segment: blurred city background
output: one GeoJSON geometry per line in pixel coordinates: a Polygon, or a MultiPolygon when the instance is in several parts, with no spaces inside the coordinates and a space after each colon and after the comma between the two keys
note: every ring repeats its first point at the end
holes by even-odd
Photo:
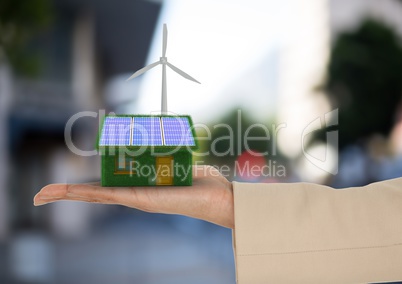
{"type": "Polygon", "coordinates": [[[209,138],[205,127],[198,128],[202,151],[217,150],[204,157],[195,157],[196,162],[219,166],[228,165],[232,170],[229,180],[256,182],[290,182],[305,181],[326,184],[338,188],[361,185],[402,175],[402,0],[313,0],[303,1],[245,0],[199,1],[177,0],[0,0],[0,283],[235,283],[235,271],[230,230],[186,217],[149,214],[128,208],[72,202],[62,202],[35,208],[32,203],[33,196],[46,184],[54,183],[95,181],[100,179],[100,160],[98,155],[77,156],[67,148],[65,141],[65,125],[74,114],[85,111],[87,115],[73,124],[72,143],[82,151],[94,150],[100,116],[108,112],[148,114],[160,110],[161,71],[156,68],[131,82],[124,82],[134,71],[160,58],[162,24],[167,23],[169,31],[167,58],[203,84],[196,85],[168,71],[168,107],[173,113],[190,114],[196,124],[207,126],[212,131],[209,138]],[[253,125],[265,125],[270,131],[270,141],[255,139],[249,146],[255,152],[270,152],[262,158],[247,154],[239,141],[247,134],[261,138],[268,135],[260,127],[248,128],[253,125]],[[236,175],[233,169],[236,163],[269,166],[270,172],[262,176],[236,175]],[[229,129],[218,124],[231,125],[235,139],[228,139],[229,129]]]}

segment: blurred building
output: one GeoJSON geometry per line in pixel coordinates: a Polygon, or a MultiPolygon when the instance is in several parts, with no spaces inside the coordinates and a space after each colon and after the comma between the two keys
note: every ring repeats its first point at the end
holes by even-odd
{"type": "MultiPolygon", "coordinates": [[[[31,220],[35,213],[31,205],[33,195],[44,185],[53,182],[76,182],[98,177],[98,170],[95,166],[97,157],[84,158],[78,157],[69,151],[65,144],[64,134],[66,122],[74,114],[83,110],[97,112],[104,107],[103,89],[107,81],[115,75],[127,72],[143,64],[160,5],[144,1],[120,1],[119,5],[115,5],[109,1],[79,1],[53,0],[54,18],[52,26],[33,40],[29,48],[38,54],[42,60],[42,69],[38,78],[32,79],[16,76],[13,83],[13,94],[8,105],[8,133],[10,152],[10,196],[15,203],[13,208],[19,208],[13,216],[12,224],[18,227],[33,226],[32,222],[47,222],[41,219],[31,220]]],[[[73,129],[73,142],[81,149],[93,149],[96,135],[98,117],[78,119],[73,129]]]]}
{"type": "Polygon", "coordinates": [[[334,39],[341,32],[351,30],[357,28],[362,21],[368,17],[376,19],[390,26],[402,37],[402,3],[398,0],[387,0],[383,1],[367,0],[357,0],[352,2],[345,0],[330,0],[329,5],[330,20],[329,24],[331,31],[331,38],[334,39]]]}
{"type": "Polygon", "coordinates": [[[36,78],[31,78],[13,73],[4,63],[0,67],[0,239],[10,244],[11,259],[15,256],[19,261],[10,262],[9,270],[11,279],[22,281],[29,279],[33,281],[45,280],[51,275],[42,270],[29,269],[29,264],[45,262],[46,268],[46,253],[50,248],[43,232],[67,239],[81,237],[88,233],[92,206],[85,204],[54,204],[46,208],[33,208],[32,203],[33,197],[41,187],[49,183],[82,182],[99,179],[99,160],[97,156],[81,157],[71,152],[66,145],[65,138],[66,123],[73,115],[81,111],[92,112],[92,117],[79,118],[73,126],[72,141],[77,148],[84,150],[94,150],[99,115],[105,107],[105,102],[103,90],[108,81],[118,74],[125,73],[143,66],[153,31],[160,8],[160,4],[146,1],[119,1],[118,5],[109,1],[82,1],[52,0],[53,20],[49,28],[34,38],[27,47],[28,52],[36,54],[41,61],[41,70],[36,78]],[[32,252],[39,258],[27,261],[28,254],[18,256],[21,252],[21,248],[36,248],[40,251],[32,252]]]}

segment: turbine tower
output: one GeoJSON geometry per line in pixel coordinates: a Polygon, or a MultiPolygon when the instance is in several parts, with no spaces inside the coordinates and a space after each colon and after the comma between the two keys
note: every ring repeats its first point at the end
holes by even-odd
{"type": "Polygon", "coordinates": [[[162,65],[162,85],[161,108],[161,114],[168,114],[167,107],[167,95],[166,72],[166,65],[170,67],[171,69],[185,78],[200,84],[197,80],[173,65],[167,61],[166,53],[167,45],[167,27],[164,23],[163,30],[163,37],[162,56],[160,60],[148,65],[137,71],[129,78],[128,77],[127,81],[137,77],[160,64],[162,65]]]}

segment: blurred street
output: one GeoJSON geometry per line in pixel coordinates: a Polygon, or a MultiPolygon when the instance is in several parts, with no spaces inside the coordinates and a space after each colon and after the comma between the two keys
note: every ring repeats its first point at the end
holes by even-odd
{"type": "MultiPolygon", "coordinates": [[[[49,244],[51,262],[46,264],[46,271],[42,271],[41,280],[50,283],[140,283],[235,283],[235,277],[231,239],[231,231],[205,222],[184,217],[142,213],[138,211],[118,210],[112,216],[108,216],[100,223],[95,222],[93,230],[84,238],[77,241],[68,241],[61,239],[53,239],[49,244]]],[[[11,252],[1,245],[0,250],[0,263],[2,268],[9,267],[7,260],[11,252]]],[[[46,262],[46,250],[32,257],[38,267],[41,262],[46,262]]],[[[21,283],[3,275],[0,283],[21,283]]],[[[39,237],[49,238],[40,233],[39,237]]]]}

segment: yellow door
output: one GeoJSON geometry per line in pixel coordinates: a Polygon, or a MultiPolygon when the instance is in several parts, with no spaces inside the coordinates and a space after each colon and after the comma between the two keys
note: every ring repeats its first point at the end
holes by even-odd
{"type": "Polygon", "coordinates": [[[156,157],[156,171],[157,169],[156,175],[157,173],[156,181],[156,185],[172,185],[173,183],[173,157],[171,156],[165,156],[161,157],[156,157]]]}

